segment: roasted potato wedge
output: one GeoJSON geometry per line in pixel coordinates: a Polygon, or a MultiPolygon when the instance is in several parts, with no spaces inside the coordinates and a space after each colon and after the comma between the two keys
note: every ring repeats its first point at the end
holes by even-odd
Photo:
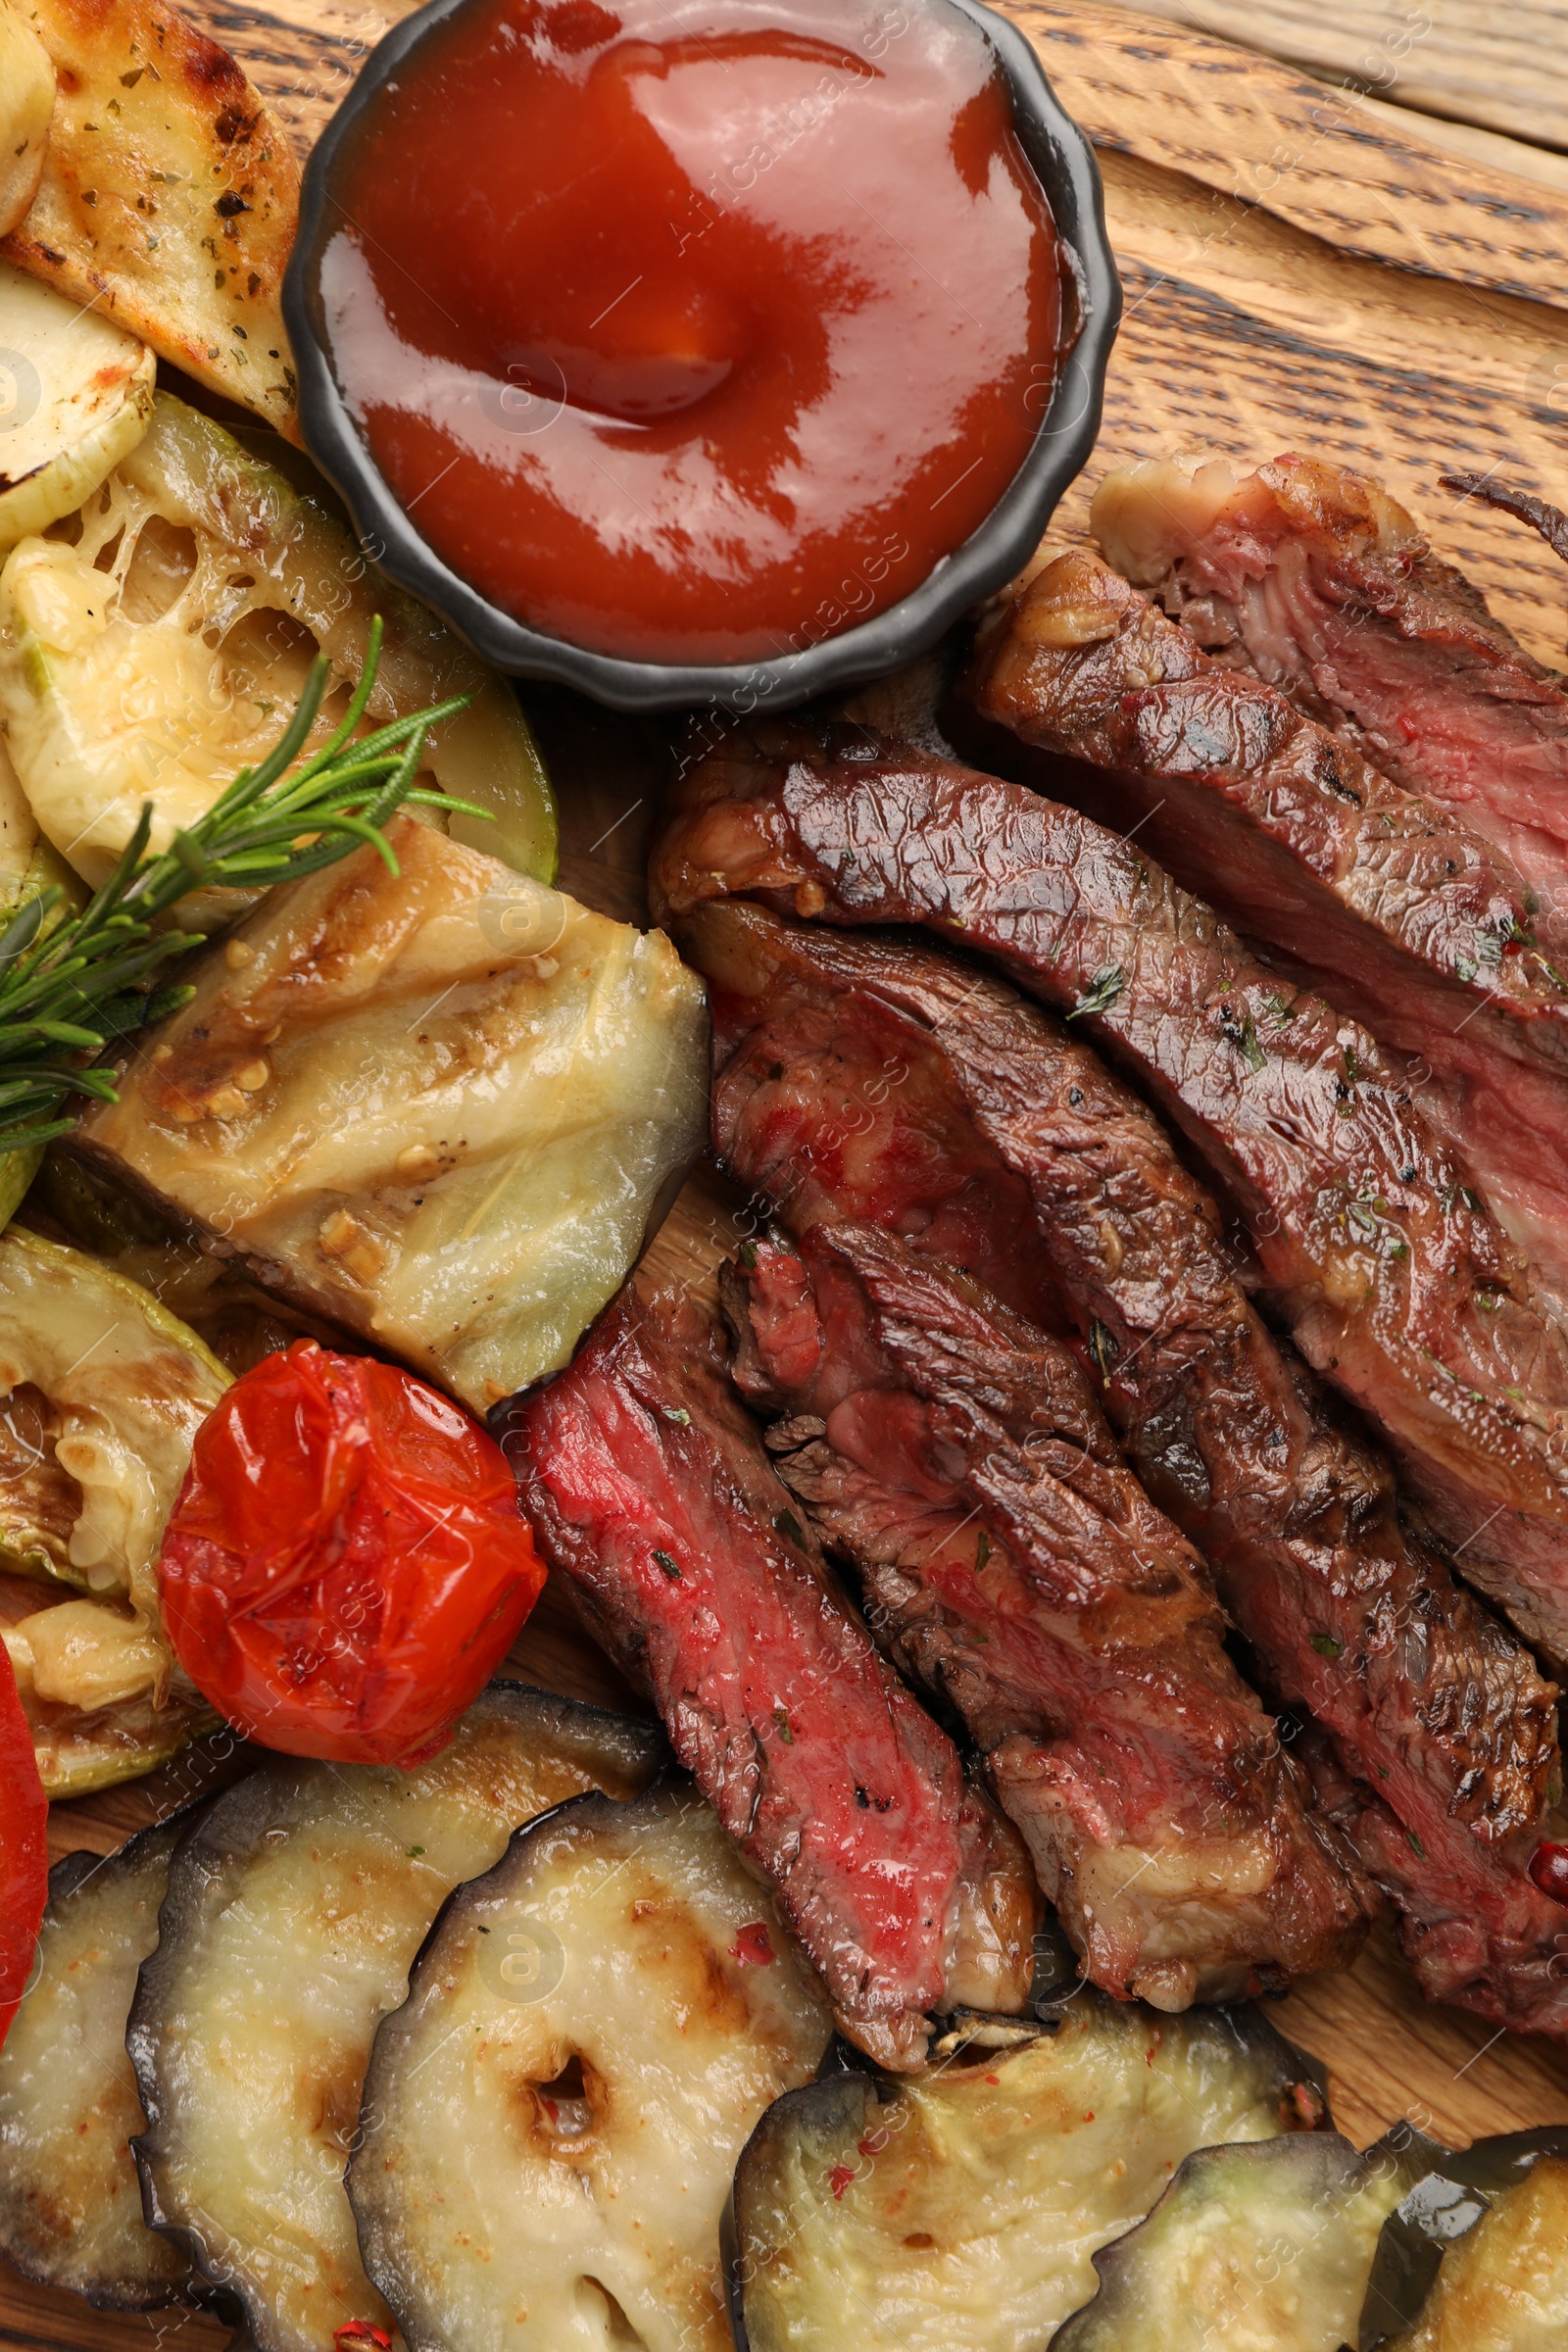
{"type": "Polygon", "coordinates": [[[358,2133],[362,2082],[378,2020],[405,1997],[409,1970],[443,1900],[458,1882],[491,1867],[517,1826],[564,1799],[596,1788],[624,1798],[647,1785],[664,1753],[654,1728],[517,1685],[495,1684],[471,1706],[443,1753],[415,1772],[273,1760],[219,1797],[172,1863],[158,1948],[143,1966],[126,2039],[150,2124],[138,2146],[149,2215],[243,2304],[254,2352],[320,2352],[350,2320],[387,2327],[389,2317],[363,2273],[341,2173],[358,2133]]]}
{"type": "MultiPolygon", "coordinates": [[[[55,98],[55,73],[47,53],[25,20],[23,0],[0,0],[0,238],[17,228],[35,197],[41,176],[48,128],[55,98]]],[[[0,432],[5,428],[6,410],[0,402],[0,432]]]]}
{"type": "Polygon", "coordinates": [[[121,1083],[120,1103],[89,1112],[74,1147],[238,1258],[270,1290],[394,1352],[479,1412],[566,1362],[581,1331],[617,1289],[707,1129],[706,1013],[702,989],[662,933],[640,934],[401,816],[388,830],[402,868],[395,878],[368,848],[300,884],[272,892],[229,940],[191,968],[195,999],[150,1035],[121,1083]]]}
{"type": "Polygon", "coordinates": [[[1190,2156],[1146,2220],[1094,2258],[1101,2290],[1052,2339],[1052,2352],[1209,2352],[1219,2343],[1229,2352],[1337,2352],[1355,2340],[1383,2221],[1425,2169],[1424,2143],[1412,2136],[1402,2149],[1383,2141],[1362,2157],[1338,2133],[1320,2132],[1204,2149],[1190,2156]]]}
{"type": "Polygon", "coordinates": [[[829,2078],[781,2099],[760,2122],[736,2168],[733,2284],[753,2352],[1007,2352],[1038,2345],[1096,2290],[1091,2256],[1142,2218],[1194,2148],[1221,2141],[1261,2139],[1316,2125],[1323,2110],[1310,2066],[1251,2009],[1160,2014],[1085,1991],[1063,2005],[1041,2036],[1007,2052],[972,2046],[923,2076],[892,2083],[858,2073],[829,2078]]]}
{"type": "MultiPolygon", "coordinates": [[[[0,716],[23,788],[42,832],[92,886],[102,881],[122,852],[146,800],[155,805],[154,849],[206,810],[238,771],[271,749],[318,650],[328,658],[333,685],[308,750],[331,732],[364,663],[371,621],[378,612],[387,629],[367,727],[461,694],[473,699],[427,739],[425,782],[491,812],[489,819],[454,815],[456,835],[543,881],[556,871],[556,810],[547,776],[512,685],[487,670],[435,617],[368,567],[337,514],[184,403],[157,394],[148,431],[82,510],[75,538],[30,536],[16,546],[0,573],[0,716]]],[[[232,919],[242,901],[228,893],[206,913],[207,924],[232,919]]],[[[201,897],[182,903],[181,921],[203,920],[201,897]]]]}
{"type": "Polygon", "coordinates": [[[146,430],[153,411],[155,360],[147,344],[9,265],[0,262],[0,550],[47,527],[84,503],[146,430]]]}
{"type": "Polygon", "coordinates": [[[299,175],[284,133],[235,61],[164,0],[8,0],[8,9],[43,49],[59,79],[40,174],[31,204],[0,247],[2,256],[82,305],[90,304],[181,370],[297,438],[294,368],[279,306],[281,282],[297,220],[299,175]]]}
{"type": "Polygon", "coordinates": [[[35,1976],[0,2053],[0,2250],[24,2275],[52,2286],[74,2289],[99,2308],[143,2312],[179,2300],[191,2278],[189,2261],[172,2241],[146,2228],[129,2141],[145,2121],[123,2038],[138,1969],[158,1941],[158,1918],[173,1850],[191,1818],[185,1811],[139,1834],[112,1856],[74,1852],[53,1868],[35,1976]]]}
{"type": "Polygon", "coordinates": [[[688,1783],[673,1783],[623,1808],[593,1798],[567,1806],[514,1838],[504,1862],[454,1898],[416,1967],[406,2005],[380,2027],[367,2082],[363,2126],[347,2178],[368,2269],[398,2317],[411,2352],[564,2352],[565,2347],[642,2346],[645,2352],[722,2352],[728,2343],[718,2229],[734,2157],[770,2100],[810,2077],[831,2035],[827,1997],[782,1930],[773,1904],[688,1783]]]}

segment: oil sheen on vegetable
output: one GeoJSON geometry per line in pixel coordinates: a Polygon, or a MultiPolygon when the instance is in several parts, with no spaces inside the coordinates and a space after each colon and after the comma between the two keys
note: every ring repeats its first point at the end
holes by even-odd
{"type": "Polygon", "coordinates": [[[768,658],[814,643],[907,595],[985,519],[1027,454],[1055,376],[1062,310],[1060,251],[1046,198],[1017,141],[1005,81],[977,26],[932,0],[702,0],[676,10],[661,0],[471,0],[426,35],[365,116],[333,187],[341,221],[320,258],[320,320],[339,381],[384,477],[435,552],[492,602],[545,631],[621,658],[710,662],[768,658]]]}

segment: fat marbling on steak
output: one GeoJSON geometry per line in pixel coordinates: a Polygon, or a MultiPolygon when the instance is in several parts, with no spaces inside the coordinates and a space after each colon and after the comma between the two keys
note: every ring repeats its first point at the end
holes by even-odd
{"type": "Polygon", "coordinates": [[[1348,1964],[1362,1939],[1370,1906],[1348,1848],[1307,1797],[1275,1729],[1225,1654],[1222,1618],[1196,1554],[1128,1471],[1074,1356],[970,1278],[874,1225],[818,1226],[796,1249],[771,1236],[749,1247],[723,1275],[741,1391],[773,1420],[767,1444],[820,1538],[857,1572],[871,1627],[904,1670],[954,1712],[982,1750],[1001,1804],[1022,1834],[1086,1976],[1104,1989],[1171,2010],[1286,1985],[1295,1975],[1348,1964]]]}
{"type": "Polygon", "coordinates": [[[1111,563],[1168,603],[1204,645],[1247,660],[1261,676],[1288,689],[1305,710],[1351,734],[1389,777],[1433,799],[1502,849],[1557,919],[1568,923],[1568,695],[1563,682],[1526,653],[1460,571],[1435,558],[1414,517],[1372,479],[1334,465],[1287,454],[1239,480],[1223,462],[1186,470],[1156,462],[1108,474],[1096,497],[1092,525],[1111,563]]]}
{"type": "Polygon", "coordinates": [[[1441,804],[1390,782],[1352,745],[1297,709],[1277,685],[1210,659],[1191,634],[1091,552],[1060,555],[1003,603],[984,630],[962,691],[984,723],[988,762],[1131,835],[1240,930],[1266,944],[1267,959],[1371,1029],[1413,1085],[1457,1160],[1466,1163],[1554,1297],[1568,1298],[1568,941],[1537,936],[1534,895],[1503,854],[1441,804]]]}
{"type": "Polygon", "coordinates": [[[962,2004],[1016,2013],[1028,1997],[1039,1897],[1015,1836],[965,1779],[956,1747],[903,1686],[836,1592],[727,1377],[721,1333],[685,1293],[631,1288],[611,1307],[565,1371],[514,1408],[504,1438],[529,1515],[553,1564],[570,1577],[605,1646],[654,1698],[675,1750],[749,1859],[774,1885],[783,1913],[826,1982],[841,2029],[880,2064],[905,2070],[923,2063],[933,2013],[962,2004]]]}
{"type": "Polygon", "coordinates": [[[1382,1427],[1443,1541],[1463,1550],[1464,1567],[1554,1659],[1568,1657],[1568,1339],[1541,1303],[1518,1253],[1363,1028],[1266,969],[1208,908],[1180,889],[1141,848],[1022,787],[883,740],[870,729],[772,721],[712,731],[677,780],[652,870],[655,896],[676,920],[711,898],[747,894],[844,925],[918,923],[998,960],[1025,989],[1074,1018],[1177,1124],[1250,1232],[1263,1281],[1306,1357],[1382,1427]]]}
{"type": "Polygon", "coordinates": [[[1063,1023],[948,952],[916,942],[789,922],[747,901],[705,905],[680,927],[682,953],[707,976],[714,1029],[713,1145],[736,1178],[799,1234],[845,1221],[872,1221],[932,1255],[980,1274],[1009,1304],[1067,1332],[1146,1490],[1202,1551],[1267,1692],[1307,1713],[1332,1744],[1332,1773],[1309,1742],[1315,1776],[1399,1914],[1401,1940],[1426,1991],[1518,2028],[1568,2033],[1568,1915],[1529,1879],[1558,1769],[1554,1698],[1521,1642],[1454,1580],[1435,1545],[1401,1522],[1389,1464],[1359,1437],[1287,1343],[1267,1331],[1243,1288],[1216,1210],[1152,1114],[1063,1023]]]}

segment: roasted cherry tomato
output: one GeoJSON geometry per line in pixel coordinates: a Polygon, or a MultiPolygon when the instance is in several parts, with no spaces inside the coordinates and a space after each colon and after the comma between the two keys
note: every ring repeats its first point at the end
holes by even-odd
{"type": "Polygon", "coordinates": [[[208,1699],[247,1736],[271,1748],[323,1759],[415,1766],[434,1753],[509,1649],[545,1581],[502,1450],[462,1409],[421,1382],[373,1360],[338,1355],[303,1340],[259,1363],[229,1389],[199,1431],[189,1471],[166,1535],[159,1570],[164,1619],[179,1662],[208,1699]]]}
{"type": "Polygon", "coordinates": [[[30,1974],[48,1890],[46,1825],[47,1805],[35,1760],[33,1742],[7,1652],[0,1644],[0,2044],[5,2039],[30,1974]]]}

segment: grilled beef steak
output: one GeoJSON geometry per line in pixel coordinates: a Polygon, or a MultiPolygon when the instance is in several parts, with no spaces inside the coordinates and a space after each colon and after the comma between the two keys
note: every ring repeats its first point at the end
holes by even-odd
{"type": "Polygon", "coordinates": [[[1454,1581],[1433,1545],[1400,1526],[1389,1466],[1348,1428],[1290,1347],[1265,1330],[1239,1280],[1214,1208],[1152,1115],[1062,1023],[939,949],[787,922],[745,901],[702,907],[681,928],[682,953],[708,977],[714,1027],[713,1143],[736,1176],[801,1232],[846,1220],[869,1220],[976,1274],[1017,1309],[1060,1314],[1145,1489],[1200,1548],[1273,1695],[1306,1711],[1331,1738],[1361,1858],[1399,1907],[1402,1941],[1430,1997],[1462,2002],[1514,2027],[1568,2032],[1568,1989],[1552,1967],[1568,1918],[1527,1876],[1557,1769],[1553,1694],[1519,1641],[1454,1581]]]}
{"type": "Polygon", "coordinates": [[[1568,690],[1517,644],[1461,573],[1435,559],[1413,517],[1374,482],[1348,469],[1285,456],[1238,482],[1226,465],[1204,466],[1191,477],[1169,463],[1136,466],[1108,475],[1096,497],[1093,526],[1109,560],[1137,583],[1162,596],[1206,646],[1230,650],[1318,716],[1354,734],[1386,775],[1456,811],[1470,827],[1501,848],[1558,920],[1568,918],[1568,690]]]}
{"type": "Polygon", "coordinates": [[[975,1282],[876,1227],[850,1224],[808,1234],[800,1252],[767,1240],[725,1271],[739,1386],[774,1422],[767,1443],[818,1534],[860,1577],[869,1623],[906,1673],[943,1698],[984,1750],[999,1799],[1027,1841],[1043,1884],[1091,1980],[1111,1992],[1180,2011],[1197,1999],[1230,1999],[1351,1958],[1367,1924],[1361,1884],[1338,1836],[1303,1804],[1303,1786],[1222,1646],[1223,1622],[1197,1557],[1125,1467],[1074,1357],[975,1282]]]}
{"type": "Polygon", "coordinates": [[[1306,1356],[1383,1427],[1445,1543],[1462,1550],[1464,1567],[1553,1658],[1568,1657],[1568,1338],[1537,1298],[1521,1259],[1363,1028],[1267,971],[1207,908],[1179,889],[1140,848],[1019,786],[885,743],[868,730],[769,722],[724,733],[685,766],[654,862],[654,892],[676,917],[713,897],[748,893],[844,925],[918,923],[994,956],[1031,993],[1066,1011],[1169,1112],[1250,1228],[1265,1284],[1306,1356]]]}
{"type": "Polygon", "coordinates": [[[1257,676],[1212,662],[1191,635],[1094,555],[1076,550],[1055,560],[1005,604],[984,635],[964,691],[986,723],[991,762],[1136,839],[1240,929],[1266,941],[1269,960],[1369,1027],[1420,1091],[1422,1105],[1555,1295],[1568,1299],[1568,1016],[1565,943],[1537,940],[1528,889],[1504,855],[1436,804],[1388,781],[1357,752],[1257,676]]]}
{"type": "Polygon", "coordinates": [[[653,1696],[677,1753],[754,1865],[774,1885],[784,1913],[826,1982],[841,2029],[882,2065],[905,2070],[923,2062],[932,2012],[961,2004],[1017,2012],[1028,1998],[1039,1898],[1014,1835],[965,1780],[954,1745],[899,1682],[832,1585],[726,1376],[722,1336],[683,1293],[639,1294],[623,1292],[565,1372],[515,1408],[505,1438],[533,1523],[554,1565],[571,1577],[605,1646],[653,1696]]]}

